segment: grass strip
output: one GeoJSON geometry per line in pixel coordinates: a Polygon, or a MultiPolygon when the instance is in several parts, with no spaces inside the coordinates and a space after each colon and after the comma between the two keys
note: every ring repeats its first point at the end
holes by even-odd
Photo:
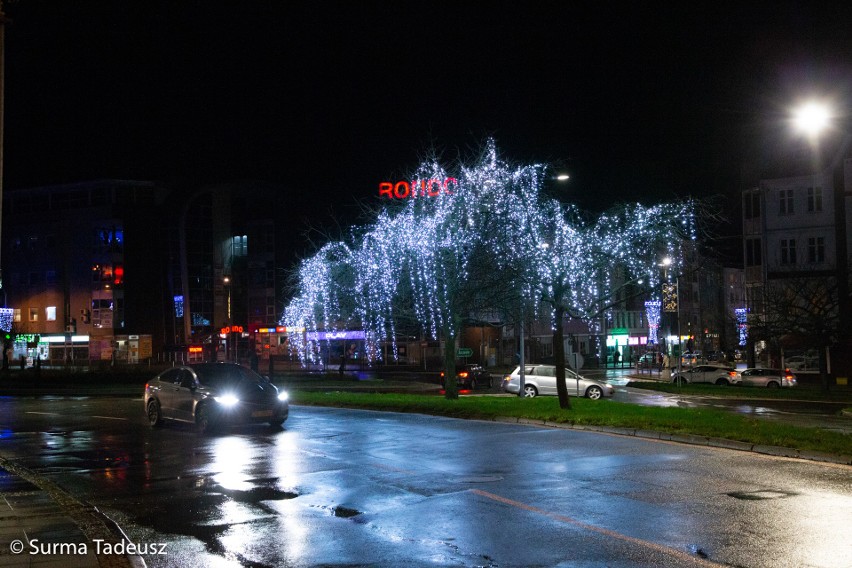
{"type": "Polygon", "coordinates": [[[629,383],[630,388],[636,388],[676,394],[711,396],[721,398],[758,399],[820,401],[825,402],[852,402],[852,389],[847,387],[833,386],[829,392],[823,391],[819,385],[801,385],[791,388],[770,389],[765,387],[741,386],[720,386],[709,384],[683,384],[679,386],[673,383],[634,380],[629,383]]]}
{"type": "Polygon", "coordinates": [[[411,394],[331,392],[308,392],[295,390],[290,392],[292,403],[296,404],[415,413],[459,418],[492,420],[497,417],[515,417],[569,424],[658,431],[670,434],[689,435],[726,439],[761,445],[777,446],[842,455],[852,455],[852,436],[822,429],[801,427],[752,418],[712,409],[698,409],[649,407],[606,400],[594,401],[577,398],[571,398],[572,410],[561,410],[555,397],[524,399],[513,397],[463,397],[457,400],[448,400],[443,397],[411,394]]]}

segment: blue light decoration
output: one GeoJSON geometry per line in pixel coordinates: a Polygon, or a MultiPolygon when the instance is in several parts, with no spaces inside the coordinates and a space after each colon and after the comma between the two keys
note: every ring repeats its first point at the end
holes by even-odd
{"type": "Polygon", "coordinates": [[[175,311],[176,318],[182,318],[184,315],[184,295],[175,295],[173,299],[174,299],[174,303],[175,311]]]}
{"type": "Polygon", "coordinates": [[[734,310],[737,323],[739,338],[739,346],[746,346],[748,334],[747,319],[748,313],[749,312],[748,308],[736,308],[734,310]]]}
{"type": "Polygon", "coordinates": [[[645,301],[646,315],[649,329],[648,338],[648,344],[658,344],[658,333],[661,316],[661,310],[662,302],[658,300],[645,301]]]}
{"type": "Polygon", "coordinates": [[[0,329],[5,332],[10,332],[12,328],[13,321],[14,315],[14,309],[10,308],[0,308],[0,329]]]}

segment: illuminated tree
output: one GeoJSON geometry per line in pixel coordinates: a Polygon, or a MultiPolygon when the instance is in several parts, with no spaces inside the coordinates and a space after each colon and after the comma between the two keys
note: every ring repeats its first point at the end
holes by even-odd
{"type": "MultiPolygon", "coordinates": [[[[478,320],[485,312],[520,312],[554,318],[560,403],[567,407],[561,322],[566,314],[586,319],[606,308],[602,302],[612,290],[611,269],[617,265],[633,274],[651,274],[661,250],[673,252],[683,234],[674,228],[691,227],[691,218],[683,207],[627,207],[587,225],[579,213],[541,195],[547,168],[540,164],[514,167],[498,159],[493,141],[487,142],[484,152],[469,164],[460,164],[450,173],[433,160],[421,164],[404,191],[368,225],[354,229],[344,241],[328,244],[312,257],[302,262],[294,276],[295,294],[282,319],[285,325],[315,330],[339,330],[358,323],[367,333],[367,357],[381,358],[380,342],[390,342],[396,354],[396,328],[403,319],[417,322],[429,337],[444,339],[444,376],[455,377],[455,342],[465,323],[478,320]]],[[[317,345],[295,339],[304,360],[316,360],[317,345]]],[[[447,380],[447,398],[457,398],[455,381],[447,380]]]]}
{"type": "Polygon", "coordinates": [[[566,316],[581,319],[594,325],[599,317],[624,298],[625,294],[646,294],[657,287],[660,271],[658,264],[664,256],[681,259],[680,248],[685,240],[693,239],[694,234],[692,206],[690,202],[664,204],[648,207],[638,204],[618,206],[600,217],[594,224],[586,224],[579,212],[551,201],[543,204],[539,229],[527,244],[536,254],[535,271],[530,279],[541,301],[547,307],[553,319],[553,339],[557,389],[561,408],[570,408],[565,379],[565,361],[563,325],[566,316]]]}

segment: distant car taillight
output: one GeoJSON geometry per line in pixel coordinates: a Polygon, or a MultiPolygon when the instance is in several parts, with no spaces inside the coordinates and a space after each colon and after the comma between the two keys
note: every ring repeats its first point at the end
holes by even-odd
{"type": "Polygon", "coordinates": [[[459,375],[462,378],[467,378],[468,376],[468,372],[460,372],[459,375]]]}

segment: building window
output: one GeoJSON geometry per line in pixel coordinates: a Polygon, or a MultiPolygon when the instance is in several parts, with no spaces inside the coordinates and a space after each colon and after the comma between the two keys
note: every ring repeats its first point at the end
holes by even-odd
{"type": "Polygon", "coordinates": [[[113,328],[113,318],[114,304],[111,299],[92,299],[92,306],[91,315],[92,325],[96,328],[113,328]]]}
{"type": "Polygon", "coordinates": [[[783,189],[779,191],[779,215],[790,215],[794,213],[793,193],[793,189],[783,189]]]}
{"type": "Polygon", "coordinates": [[[808,212],[821,212],[823,209],[823,202],[822,187],[809,187],[807,190],[807,208],[808,212]]]}
{"type": "Polygon", "coordinates": [[[746,194],[744,200],[744,215],[746,219],[751,219],[760,217],[760,193],[755,191],[746,194]]]}
{"type": "Polygon", "coordinates": [[[56,321],[56,307],[54,306],[50,306],[45,308],[46,317],[46,321],[50,322],[52,321],[56,321]]]}
{"type": "Polygon", "coordinates": [[[36,307],[30,307],[29,310],[29,321],[32,322],[38,322],[39,309],[36,307]]]}
{"type": "Polygon", "coordinates": [[[21,317],[22,317],[20,308],[15,308],[14,310],[13,321],[16,322],[21,322],[21,317]]]}
{"type": "Polygon", "coordinates": [[[808,262],[814,264],[823,263],[825,260],[825,248],[824,237],[812,237],[808,239],[808,262]]]}
{"type": "Polygon", "coordinates": [[[761,239],[757,238],[752,239],[746,239],[745,243],[746,245],[746,266],[758,266],[762,264],[761,245],[761,239]]]}
{"type": "Polygon", "coordinates": [[[781,239],[781,264],[786,265],[792,265],[796,264],[796,243],[795,239],[781,239]]]}
{"type": "Polygon", "coordinates": [[[114,225],[110,227],[100,227],[95,229],[95,240],[94,251],[97,253],[119,253],[123,252],[123,227],[114,225]]]}
{"type": "Polygon", "coordinates": [[[236,236],[232,237],[232,252],[233,256],[239,257],[243,257],[247,256],[248,252],[248,238],[245,234],[241,236],[236,236]]]}

